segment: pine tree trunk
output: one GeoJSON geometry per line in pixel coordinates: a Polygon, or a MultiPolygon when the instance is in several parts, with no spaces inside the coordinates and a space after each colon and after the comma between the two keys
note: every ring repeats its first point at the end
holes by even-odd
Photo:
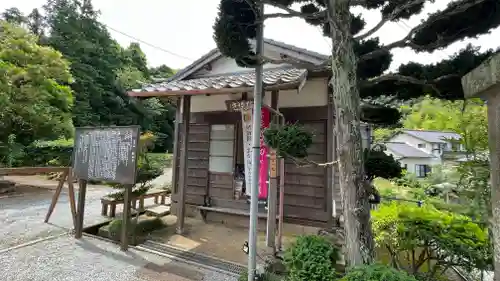
{"type": "Polygon", "coordinates": [[[360,128],[360,102],[356,72],[357,63],[353,48],[352,36],[350,32],[350,25],[349,0],[328,0],[328,10],[330,17],[330,21],[332,40],[332,75],[330,83],[332,87],[336,118],[337,151],[338,159],[340,184],[345,230],[345,251],[347,266],[355,266],[372,262],[374,254],[373,247],[373,237],[371,229],[369,195],[368,185],[365,181],[364,174],[362,143],[360,128]]]}

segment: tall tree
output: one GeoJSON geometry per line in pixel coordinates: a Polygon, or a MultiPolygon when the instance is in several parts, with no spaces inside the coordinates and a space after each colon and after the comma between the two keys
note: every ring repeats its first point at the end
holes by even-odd
{"type": "Polygon", "coordinates": [[[45,35],[45,20],[43,16],[37,8],[36,8],[32,10],[32,11],[27,17],[27,25],[29,30],[35,35],[41,38],[45,35]]]}
{"type": "Polygon", "coordinates": [[[14,7],[6,9],[1,15],[1,18],[6,21],[13,24],[21,25],[26,23],[27,19],[19,9],[15,7],[14,7]]]}
{"type": "MultiPolygon", "coordinates": [[[[375,97],[383,95],[395,96],[399,99],[410,99],[428,93],[434,96],[450,99],[463,99],[463,93],[460,81],[460,77],[479,64],[492,53],[478,54],[469,49],[467,58],[457,55],[434,65],[426,65],[411,63],[400,66],[397,73],[383,74],[391,64],[391,49],[409,47],[418,52],[431,52],[437,49],[444,48],[457,41],[486,33],[500,24],[500,2],[496,0],[453,0],[446,9],[430,15],[403,38],[390,44],[382,45],[374,35],[385,23],[409,18],[422,12],[426,3],[434,2],[430,0],[313,0],[309,1],[297,0],[221,0],[218,17],[214,26],[214,36],[218,47],[222,53],[237,60],[241,64],[251,66],[265,62],[266,57],[256,57],[248,40],[255,38],[257,25],[262,24],[267,19],[279,17],[284,18],[298,17],[313,25],[322,26],[325,35],[331,38],[332,52],[330,60],[324,63],[331,69],[330,87],[332,91],[336,116],[337,152],[339,157],[339,173],[345,225],[346,249],[346,260],[350,266],[373,262],[373,240],[370,222],[369,193],[364,174],[361,144],[360,123],[361,117],[376,116],[378,112],[388,116],[386,108],[368,106],[361,111],[361,98],[375,97]],[[382,15],[381,21],[375,26],[365,30],[362,18],[351,13],[351,8],[358,6],[368,9],[377,9],[382,15]],[[267,14],[261,17],[256,5],[258,1],[282,9],[282,13],[267,14]],[[296,10],[294,4],[300,5],[300,9],[296,10]]],[[[388,121],[397,122],[399,115],[393,114],[388,121]]],[[[291,60],[282,62],[294,64],[291,60]]]]}
{"type": "Polygon", "coordinates": [[[55,138],[68,134],[72,131],[71,114],[72,100],[72,93],[69,84],[73,81],[69,69],[69,64],[60,53],[51,48],[38,45],[37,38],[22,28],[14,26],[0,19],[0,162],[5,154],[2,148],[13,140],[23,145],[27,145],[36,139],[55,138]]]}
{"type": "Polygon", "coordinates": [[[126,64],[127,64],[141,71],[146,78],[149,78],[150,75],[149,70],[147,66],[147,61],[146,56],[140,47],[139,43],[133,42],[124,50],[124,55],[126,60],[126,64]]]}
{"type": "Polygon", "coordinates": [[[75,105],[73,113],[73,119],[75,126],[122,125],[137,124],[142,117],[140,112],[125,94],[123,90],[117,87],[117,72],[123,67],[121,47],[113,40],[104,26],[97,20],[98,14],[93,8],[90,1],[68,0],[50,0],[45,7],[48,28],[50,35],[47,39],[48,44],[63,53],[66,58],[71,62],[72,73],[75,78],[75,83],[71,85],[75,95],[75,105]]]}
{"type": "Polygon", "coordinates": [[[150,68],[149,71],[152,78],[161,79],[168,78],[173,75],[174,75],[176,71],[166,65],[159,65],[161,66],[150,68]]]}

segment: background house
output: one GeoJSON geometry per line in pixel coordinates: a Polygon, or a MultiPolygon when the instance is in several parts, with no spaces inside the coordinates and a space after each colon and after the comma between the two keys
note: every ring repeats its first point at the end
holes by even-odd
{"type": "Polygon", "coordinates": [[[409,172],[414,173],[419,177],[424,177],[431,172],[431,167],[435,165],[441,165],[455,161],[459,158],[464,156],[465,148],[460,142],[461,136],[453,132],[448,132],[424,130],[405,130],[399,132],[393,136],[385,143],[386,147],[386,153],[393,156],[396,160],[400,161],[401,165],[409,172]]]}

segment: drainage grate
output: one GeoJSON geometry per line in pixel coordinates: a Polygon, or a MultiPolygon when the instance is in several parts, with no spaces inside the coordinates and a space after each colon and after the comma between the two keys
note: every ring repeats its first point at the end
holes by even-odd
{"type": "Polygon", "coordinates": [[[148,240],[143,244],[141,244],[142,247],[179,258],[203,265],[212,267],[230,273],[238,275],[246,271],[246,267],[238,264],[218,259],[217,258],[176,248],[165,244],[163,244],[148,240]]]}

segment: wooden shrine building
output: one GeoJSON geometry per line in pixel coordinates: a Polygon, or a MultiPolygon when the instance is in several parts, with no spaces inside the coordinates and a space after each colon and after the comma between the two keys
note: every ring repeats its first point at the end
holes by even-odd
{"type": "MultiPolygon", "coordinates": [[[[249,202],[245,188],[240,186],[245,172],[245,151],[242,112],[228,110],[228,105],[231,101],[252,100],[255,78],[254,69],[238,67],[233,59],[225,57],[215,48],[165,82],[143,86],[143,88],[131,91],[128,95],[140,98],[157,97],[178,97],[178,106],[174,155],[173,190],[172,201],[174,205],[185,204],[185,209],[192,210],[204,208],[206,218],[220,221],[221,216],[242,221],[246,225],[248,218],[249,202]]],[[[327,162],[334,161],[334,130],[333,119],[334,115],[331,97],[328,93],[328,70],[321,66],[329,58],[324,55],[272,40],[266,39],[264,49],[265,56],[275,61],[280,60],[280,64],[264,64],[264,78],[265,92],[263,99],[264,104],[279,111],[287,122],[298,122],[314,133],[313,144],[309,152],[309,158],[316,162],[327,162]],[[283,60],[298,62],[293,64],[283,63],[283,60]],[[305,65],[303,69],[295,65],[305,65]]],[[[284,222],[326,227],[333,222],[333,217],[340,212],[340,196],[338,182],[334,182],[336,167],[301,167],[292,162],[284,161],[284,222]]]]}

